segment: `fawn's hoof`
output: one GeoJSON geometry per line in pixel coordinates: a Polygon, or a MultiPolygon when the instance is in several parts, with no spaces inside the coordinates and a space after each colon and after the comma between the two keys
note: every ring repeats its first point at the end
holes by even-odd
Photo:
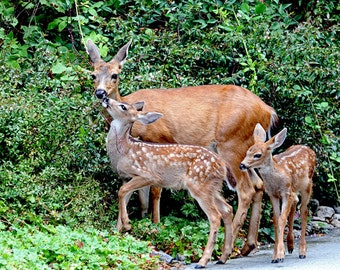
{"type": "Polygon", "coordinates": [[[306,257],[306,255],[299,255],[299,259],[305,259],[306,257]]]}
{"type": "Polygon", "coordinates": [[[195,269],[201,269],[205,268],[205,266],[198,264],[195,266],[195,269]]]}
{"type": "Polygon", "coordinates": [[[288,249],[288,253],[291,254],[292,254],[293,250],[294,249],[288,249]]]}
{"type": "Polygon", "coordinates": [[[284,262],[284,258],[277,258],[279,259],[272,260],[271,263],[280,263],[284,262]]]}
{"type": "Polygon", "coordinates": [[[255,249],[255,244],[250,244],[252,245],[246,244],[245,244],[241,251],[242,256],[245,256],[249,255],[250,252],[254,249],[255,249]]]}
{"type": "Polygon", "coordinates": [[[124,231],[127,232],[131,231],[132,228],[131,225],[127,225],[129,226],[124,226],[124,231]]]}
{"type": "Polygon", "coordinates": [[[225,264],[223,261],[219,260],[215,263],[220,265],[222,264],[225,264]]]}

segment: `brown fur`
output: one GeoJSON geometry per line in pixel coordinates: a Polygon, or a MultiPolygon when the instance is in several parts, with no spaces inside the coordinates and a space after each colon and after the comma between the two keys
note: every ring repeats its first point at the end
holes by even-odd
{"type": "MultiPolygon", "coordinates": [[[[145,101],[145,110],[161,112],[164,116],[155,123],[144,127],[136,122],[132,130],[132,136],[138,137],[144,141],[198,145],[208,148],[213,142],[218,153],[229,166],[235,178],[238,197],[238,206],[233,223],[233,234],[235,239],[244,222],[249,206],[253,203],[248,233],[247,242],[242,251],[242,255],[246,255],[257,245],[257,235],[261,211],[261,203],[263,191],[262,181],[255,172],[250,173],[241,171],[239,165],[245,155],[247,150],[253,143],[252,133],[256,123],[261,123],[268,131],[277,118],[274,109],[267,105],[257,96],[248,90],[234,85],[207,85],[164,90],[158,89],[139,90],[127,96],[121,97],[118,90],[118,79],[112,79],[112,75],[120,73],[122,64],[124,64],[128,49],[123,47],[111,61],[107,63],[101,60],[98,51],[93,43],[89,42],[87,47],[91,49],[90,56],[94,64],[95,87],[96,91],[105,91],[109,97],[124,102],[133,103],[137,101],[145,101]]],[[[156,188],[151,190],[153,195],[153,222],[159,222],[159,208],[160,190],[156,188]]]]}
{"type": "Polygon", "coordinates": [[[205,267],[211,256],[222,217],[224,223],[225,241],[220,262],[225,263],[231,253],[232,247],[232,207],[226,203],[220,193],[224,179],[227,183],[231,173],[223,160],[216,154],[200,146],[169,144],[161,144],[147,143],[131,139],[130,135],[131,127],[135,121],[140,121],[144,124],[151,123],[159,118],[161,114],[139,112],[134,106],[127,104],[122,108],[122,103],[108,98],[103,104],[114,119],[111,125],[107,140],[107,150],[114,170],[122,176],[131,180],[123,185],[119,191],[119,212],[117,224],[117,229],[120,230],[124,227],[127,231],[131,229],[126,208],[129,195],[134,191],[147,186],[163,187],[175,189],[187,189],[192,197],[196,199],[207,216],[210,223],[210,234],[203,255],[198,264],[199,267],[205,267]]]}
{"type": "Polygon", "coordinates": [[[311,196],[313,183],[312,178],[315,168],[316,162],[316,156],[314,151],[306,146],[298,145],[292,146],[282,153],[274,156],[271,155],[272,150],[282,145],[286,135],[286,128],[265,143],[266,133],[259,123],[254,130],[254,136],[255,144],[249,148],[245,157],[240,166],[242,170],[258,168],[261,176],[264,182],[264,187],[270,198],[273,206],[275,234],[275,244],[272,262],[283,262],[285,255],[283,237],[286,224],[288,217],[288,226],[289,230],[287,238],[288,251],[291,253],[294,247],[293,224],[296,207],[298,200],[297,194],[301,194],[301,235],[299,251],[299,258],[306,258],[306,242],[305,237],[308,212],[307,206],[311,196]],[[282,206],[280,210],[280,199],[282,202],[282,206]]]}

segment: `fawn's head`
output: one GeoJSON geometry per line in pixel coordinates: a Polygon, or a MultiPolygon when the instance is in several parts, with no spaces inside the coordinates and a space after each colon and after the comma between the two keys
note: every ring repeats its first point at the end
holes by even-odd
{"type": "Polygon", "coordinates": [[[132,40],[131,40],[121,48],[112,60],[108,62],[102,61],[98,47],[89,39],[87,42],[87,51],[92,61],[94,66],[94,70],[91,75],[95,83],[95,93],[98,99],[103,99],[107,97],[110,97],[115,99],[119,99],[120,97],[118,90],[119,75],[128,55],[128,50],[132,40]]]}
{"type": "Polygon", "coordinates": [[[131,124],[138,121],[144,124],[150,124],[154,122],[160,118],[162,114],[154,112],[143,112],[144,103],[143,101],[132,104],[119,102],[113,99],[109,98],[104,98],[102,104],[102,105],[114,119],[125,124],[131,124]]]}
{"type": "Polygon", "coordinates": [[[243,161],[241,162],[240,167],[241,170],[246,170],[252,168],[260,168],[265,165],[266,161],[272,158],[272,151],[276,148],[280,147],[283,143],[286,137],[287,129],[285,128],[273,137],[266,142],[266,133],[263,127],[258,123],[255,127],[253,135],[254,140],[254,144],[249,148],[243,161]]]}

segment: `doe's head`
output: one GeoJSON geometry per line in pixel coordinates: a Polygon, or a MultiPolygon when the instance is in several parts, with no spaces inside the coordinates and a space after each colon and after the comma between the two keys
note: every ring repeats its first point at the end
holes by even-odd
{"type": "Polygon", "coordinates": [[[87,42],[87,52],[89,55],[94,66],[94,70],[91,74],[95,84],[95,94],[98,99],[103,99],[107,97],[110,97],[115,99],[119,99],[120,97],[118,90],[119,75],[126,60],[128,54],[128,50],[132,40],[131,40],[121,48],[111,61],[107,62],[101,59],[99,48],[89,39],[87,42]]]}

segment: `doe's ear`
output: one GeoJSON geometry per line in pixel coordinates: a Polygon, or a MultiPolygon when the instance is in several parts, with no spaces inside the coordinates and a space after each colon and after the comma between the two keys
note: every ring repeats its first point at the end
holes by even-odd
{"type": "Polygon", "coordinates": [[[117,61],[122,67],[126,61],[126,59],[128,55],[128,51],[130,46],[132,42],[132,38],[129,42],[122,47],[121,48],[115,56],[111,61],[117,61]]]}
{"type": "Polygon", "coordinates": [[[150,124],[156,121],[163,116],[163,114],[154,112],[149,112],[145,113],[142,113],[138,114],[138,117],[137,121],[138,121],[145,125],[150,124]]]}
{"type": "Polygon", "coordinates": [[[254,131],[253,135],[255,143],[264,142],[266,141],[266,133],[264,129],[260,123],[257,123],[254,129],[254,131]]]}
{"type": "Polygon", "coordinates": [[[88,53],[90,57],[92,62],[95,63],[102,61],[100,54],[100,52],[97,46],[93,43],[91,39],[88,39],[87,42],[86,48],[88,53]]]}

